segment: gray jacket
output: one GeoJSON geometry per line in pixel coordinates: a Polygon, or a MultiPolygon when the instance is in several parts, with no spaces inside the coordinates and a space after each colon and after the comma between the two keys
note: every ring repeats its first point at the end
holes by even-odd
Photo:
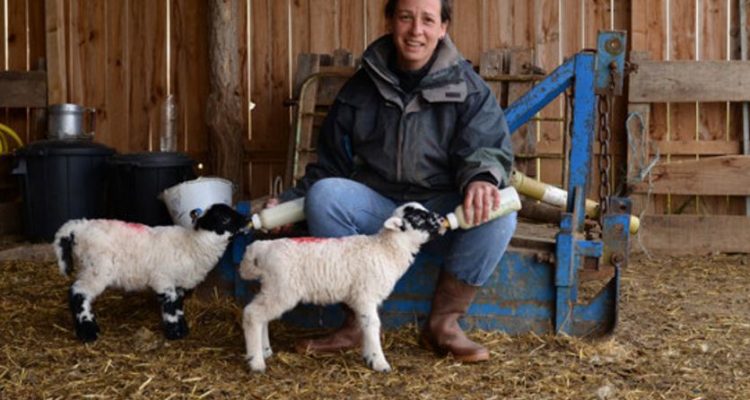
{"type": "Polygon", "coordinates": [[[500,187],[508,186],[513,160],[511,140],[505,117],[489,87],[474,71],[470,63],[464,59],[447,36],[438,46],[435,59],[428,73],[411,93],[402,92],[396,75],[387,67],[394,48],[391,35],[385,35],[370,45],[363,55],[363,66],[341,89],[321,128],[317,149],[318,161],[307,166],[306,173],[296,187],[282,195],[282,201],[301,196],[316,180],[327,177],[346,177],[360,182],[388,197],[399,200],[423,200],[445,192],[463,192],[467,184],[479,176],[494,178],[500,187]]]}

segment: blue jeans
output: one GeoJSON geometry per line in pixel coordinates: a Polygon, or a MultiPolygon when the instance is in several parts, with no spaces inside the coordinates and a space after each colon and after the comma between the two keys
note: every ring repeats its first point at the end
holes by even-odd
{"type": "MultiPolygon", "coordinates": [[[[401,203],[384,196],[364,185],[348,179],[340,178],[327,178],[318,181],[308,189],[305,202],[305,212],[310,234],[319,237],[340,237],[358,234],[374,234],[380,230],[383,223],[401,203]]],[[[506,250],[516,226],[516,212],[471,229],[450,231],[445,235],[426,244],[422,250],[428,253],[442,256],[445,261],[444,270],[458,279],[472,286],[482,286],[489,278],[506,250]]],[[[458,192],[436,196],[426,201],[421,202],[426,208],[444,215],[454,210],[456,206],[463,201],[458,192]]]]}

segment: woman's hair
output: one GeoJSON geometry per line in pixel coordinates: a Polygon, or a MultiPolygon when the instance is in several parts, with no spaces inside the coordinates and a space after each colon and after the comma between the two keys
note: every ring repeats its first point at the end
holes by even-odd
{"type": "MultiPolygon", "coordinates": [[[[452,15],[452,0],[440,0],[441,4],[441,22],[444,23],[451,21],[452,15]]],[[[385,7],[385,15],[387,19],[391,19],[395,13],[396,6],[399,0],[388,0],[385,7]]]]}

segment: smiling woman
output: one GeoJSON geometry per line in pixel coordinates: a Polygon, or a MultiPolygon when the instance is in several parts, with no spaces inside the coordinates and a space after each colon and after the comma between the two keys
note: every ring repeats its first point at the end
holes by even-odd
{"type": "Polygon", "coordinates": [[[386,7],[386,15],[397,51],[397,59],[398,65],[401,69],[410,71],[417,70],[425,66],[433,55],[438,44],[445,36],[450,18],[450,5],[444,6],[449,1],[433,0],[426,1],[416,0],[390,0],[386,7]]]}

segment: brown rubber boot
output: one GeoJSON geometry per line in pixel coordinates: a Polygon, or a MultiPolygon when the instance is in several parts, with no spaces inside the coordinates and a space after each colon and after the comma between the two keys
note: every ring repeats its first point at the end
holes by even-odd
{"type": "Polygon", "coordinates": [[[479,344],[474,342],[467,337],[458,324],[459,318],[467,311],[479,288],[464,283],[445,272],[441,272],[434,294],[431,311],[427,321],[421,332],[421,342],[428,348],[441,355],[451,354],[455,360],[467,363],[479,362],[489,360],[490,355],[488,349],[479,344]]]}
{"type": "Polygon", "coordinates": [[[345,320],[341,327],[330,335],[319,339],[307,339],[299,341],[295,345],[295,349],[299,354],[316,353],[334,353],[360,347],[362,342],[362,337],[363,333],[361,329],[354,313],[348,306],[343,305],[345,316],[345,320]]]}

